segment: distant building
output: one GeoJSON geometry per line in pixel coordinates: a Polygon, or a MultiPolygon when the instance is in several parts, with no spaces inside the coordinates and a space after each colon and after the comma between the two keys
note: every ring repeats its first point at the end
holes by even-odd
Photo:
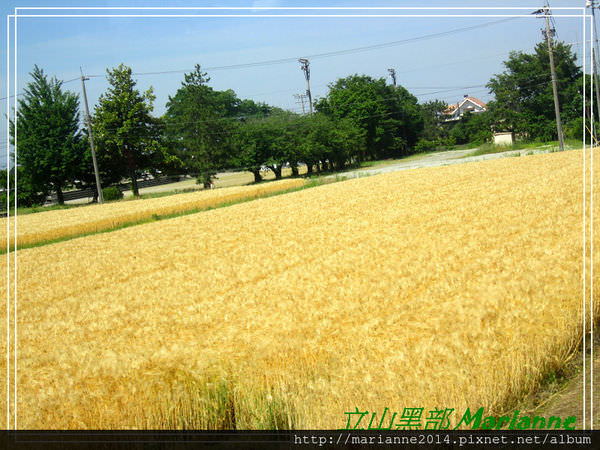
{"type": "Polygon", "coordinates": [[[487,110],[485,103],[473,97],[469,97],[467,93],[462,100],[454,105],[450,105],[443,113],[446,117],[445,122],[459,121],[465,112],[469,111],[472,113],[478,113],[483,112],[487,110]]]}

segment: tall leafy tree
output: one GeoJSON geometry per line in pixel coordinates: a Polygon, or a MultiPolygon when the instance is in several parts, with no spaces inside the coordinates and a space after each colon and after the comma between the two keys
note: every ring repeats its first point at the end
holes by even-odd
{"type": "Polygon", "coordinates": [[[437,99],[435,100],[427,101],[420,105],[421,111],[423,118],[423,123],[422,138],[429,140],[436,140],[447,136],[448,132],[442,125],[442,123],[445,117],[444,112],[448,106],[446,102],[437,99]]]}
{"type": "Polygon", "coordinates": [[[59,204],[64,204],[63,189],[74,181],[82,173],[85,148],[79,126],[79,102],[78,95],[71,92],[62,90],[62,82],[55,78],[49,79],[42,69],[36,65],[31,73],[32,80],[24,90],[23,96],[19,101],[16,126],[11,122],[10,131],[14,144],[16,136],[18,163],[22,168],[19,172],[18,184],[20,188],[30,193],[22,197],[29,203],[41,203],[50,191],[55,190],[59,204]]]}
{"type": "Polygon", "coordinates": [[[6,212],[7,202],[10,202],[10,209],[9,214],[13,214],[13,209],[15,205],[15,190],[17,197],[17,206],[31,206],[42,203],[45,198],[42,194],[36,192],[28,185],[23,166],[16,166],[16,170],[13,166],[8,173],[6,169],[0,170],[0,209],[6,212]],[[15,181],[15,171],[18,178],[15,181]],[[7,175],[11,179],[7,180],[7,175]]]}
{"type": "Polygon", "coordinates": [[[230,160],[231,165],[240,168],[250,171],[254,176],[254,182],[258,182],[262,181],[261,171],[261,167],[263,159],[262,154],[262,149],[259,142],[259,135],[260,129],[259,124],[253,121],[235,124],[233,143],[234,147],[234,151],[230,160]]]}
{"type": "MultiPolygon", "coordinates": [[[[508,60],[504,62],[505,71],[492,77],[487,86],[495,96],[495,100],[488,105],[494,120],[495,128],[527,134],[530,138],[553,139],[557,138],[553,96],[547,42],[539,42],[532,53],[511,52],[508,60]]],[[[562,120],[568,122],[581,117],[581,97],[578,93],[578,88],[582,75],[580,67],[576,64],[576,56],[569,45],[555,41],[553,48],[562,120]]]]}
{"type": "Polygon", "coordinates": [[[329,85],[329,94],[316,103],[317,110],[335,119],[347,118],[352,120],[364,131],[366,140],[366,151],[361,159],[397,156],[409,153],[416,142],[423,127],[423,118],[416,98],[401,86],[395,87],[387,85],[384,78],[376,79],[368,76],[356,74],[339,80],[329,85]]]}
{"type": "Polygon", "coordinates": [[[152,116],[154,96],[151,88],[140,94],[132,77],[132,69],[122,64],[117,67],[107,71],[107,78],[110,86],[107,92],[101,95],[94,112],[93,125],[99,156],[99,163],[105,179],[116,181],[126,177],[130,177],[132,190],[135,196],[139,195],[137,179],[141,171],[148,170],[154,171],[166,163],[173,162],[174,158],[169,155],[161,141],[162,133],[160,121],[152,116]]]}
{"type": "Polygon", "coordinates": [[[311,116],[307,116],[305,125],[306,135],[300,137],[298,145],[302,152],[301,158],[310,169],[315,164],[318,170],[322,168],[326,170],[342,170],[349,163],[353,162],[356,158],[365,148],[365,140],[364,131],[350,119],[346,118],[336,120],[321,113],[317,113],[311,116]]]}
{"type": "Polygon", "coordinates": [[[248,99],[240,100],[235,111],[235,115],[240,119],[244,119],[248,117],[264,117],[275,112],[279,112],[283,111],[279,108],[273,107],[265,103],[261,102],[257,103],[252,100],[248,99]]]}
{"type": "Polygon", "coordinates": [[[275,173],[276,179],[281,178],[283,165],[288,162],[293,169],[299,163],[306,163],[309,175],[315,166],[319,172],[322,168],[326,170],[343,169],[347,163],[352,162],[364,148],[364,131],[349,119],[334,119],[322,113],[306,116],[289,113],[275,114],[263,119],[255,118],[239,124],[236,131],[236,153],[238,166],[254,173],[255,181],[261,181],[260,170],[262,166],[268,167],[275,173]]]}
{"type": "Polygon", "coordinates": [[[164,116],[167,134],[172,147],[185,166],[188,172],[198,177],[198,181],[208,187],[217,170],[225,166],[230,158],[232,149],[232,130],[234,121],[230,119],[236,117],[239,113],[240,101],[232,90],[224,91],[216,91],[207,85],[210,79],[197,63],[194,71],[184,75],[184,80],[175,95],[169,98],[167,105],[167,110],[164,116]]]}
{"type": "Polygon", "coordinates": [[[492,137],[492,127],[491,116],[487,111],[478,113],[473,113],[469,111],[466,111],[458,122],[454,123],[449,133],[454,142],[460,144],[469,143],[481,144],[487,141],[490,141],[492,137]]]}
{"type": "Polygon", "coordinates": [[[270,116],[266,118],[253,117],[237,124],[233,140],[235,151],[232,160],[234,165],[252,172],[256,183],[262,180],[260,171],[262,166],[268,166],[273,170],[277,178],[281,178],[281,164],[286,161],[286,137],[284,121],[279,116],[270,116]]]}
{"type": "Polygon", "coordinates": [[[294,143],[294,130],[292,125],[297,115],[292,113],[284,113],[271,116],[265,119],[260,119],[262,136],[264,139],[264,165],[271,169],[275,175],[276,179],[282,179],[282,168],[285,163],[291,163],[295,166],[298,161],[294,143]]]}

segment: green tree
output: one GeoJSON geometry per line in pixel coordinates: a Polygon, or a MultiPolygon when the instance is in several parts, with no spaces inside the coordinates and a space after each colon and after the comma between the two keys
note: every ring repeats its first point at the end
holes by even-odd
{"type": "Polygon", "coordinates": [[[261,170],[261,166],[264,159],[263,154],[264,147],[262,143],[260,122],[256,120],[248,120],[234,125],[233,138],[234,153],[230,159],[230,164],[238,168],[250,171],[254,176],[254,182],[258,182],[262,181],[261,170]]]}
{"type": "MultiPolygon", "coordinates": [[[[562,109],[562,116],[564,116],[563,125],[563,131],[566,137],[582,140],[583,116],[582,110],[583,100],[583,76],[578,79],[576,86],[572,86],[572,97],[565,104],[562,109]]],[[[586,108],[585,115],[587,129],[591,129],[591,120],[589,108],[586,108]]],[[[594,96],[593,109],[594,117],[599,117],[599,108],[594,96]]],[[[588,91],[591,84],[591,78],[589,74],[586,74],[586,87],[588,91]]],[[[589,101],[589,93],[588,98],[589,101]]]]}
{"type": "Polygon", "coordinates": [[[368,76],[354,75],[340,79],[329,85],[329,94],[316,103],[317,110],[335,119],[347,118],[353,120],[365,133],[366,145],[364,154],[360,155],[360,159],[398,156],[410,153],[423,127],[423,119],[416,98],[401,86],[395,87],[387,85],[384,78],[374,79],[368,76]]]}
{"type": "Polygon", "coordinates": [[[289,142],[286,127],[287,119],[277,115],[273,115],[264,118],[254,117],[246,120],[238,125],[235,135],[235,150],[234,164],[240,168],[244,168],[254,174],[255,182],[262,181],[260,171],[262,166],[268,166],[275,174],[277,179],[281,178],[281,168],[288,158],[289,142]]]}
{"type": "MultiPolygon", "coordinates": [[[[548,140],[557,138],[554,104],[550,71],[548,50],[546,42],[541,42],[536,45],[533,53],[511,52],[508,60],[504,62],[505,71],[492,77],[487,86],[495,96],[495,100],[488,105],[493,118],[494,127],[501,131],[512,131],[526,134],[532,139],[548,140]]],[[[553,48],[562,120],[566,122],[576,119],[581,115],[581,98],[578,94],[578,88],[582,75],[580,67],[576,64],[576,56],[569,45],[555,41],[553,48]]]]}
{"type": "Polygon", "coordinates": [[[293,124],[298,115],[291,113],[280,113],[261,120],[262,132],[266,145],[264,148],[266,158],[263,163],[272,170],[277,180],[282,178],[282,169],[285,163],[290,163],[297,167],[298,155],[296,145],[296,133],[293,124]]]}
{"type": "Polygon", "coordinates": [[[240,118],[244,118],[252,116],[257,117],[265,117],[275,112],[281,112],[281,109],[270,106],[265,103],[261,102],[257,103],[252,100],[248,99],[243,99],[238,102],[235,112],[236,117],[240,118]]]}
{"type": "Polygon", "coordinates": [[[161,142],[162,132],[160,121],[151,115],[155,98],[150,87],[143,95],[135,88],[136,84],[132,77],[132,69],[122,64],[117,67],[107,71],[107,78],[110,86],[107,92],[101,95],[94,112],[93,125],[94,137],[97,142],[99,161],[105,179],[116,180],[126,177],[130,177],[133,195],[139,196],[137,180],[143,170],[157,171],[163,164],[173,163],[175,158],[167,153],[165,145],[161,142]]]}
{"type": "Polygon", "coordinates": [[[184,75],[184,80],[175,95],[169,98],[166,112],[164,116],[167,136],[171,146],[182,162],[186,171],[198,177],[198,182],[203,183],[205,187],[209,187],[212,179],[219,169],[231,164],[234,145],[233,138],[236,121],[249,114],[258,113],[262,110],[269,109],[248,100],[240,101],[232,90],[216,91],[207,85],[210,79],[197,64],[194,71],[184,75]]]}
{"type": "Polygon", "coordinates": [[[333,119],[321,113],[317,113],[307,117],[307,135],[302,137],[302,160],[310,166],[316,165],[318,171],[322,167],[326,170],[343,170],[348,163],[352,163],[365,149],[365,132],[349,118],[333,119]]]}
{"type": "Polygon", "coordinates": [[[453,125],[450,131],[450,136],[458,144],[472,143],[481,144],[487,141],[490,141],[492,137],[492,117],[486,110],[485,112],[473,113],[470,111],[466,111],[457,123],[453,125]]]}
{"type": "Polygon", "coordinates": [[[49,192],[55,190],[59,204],[64,204],[63,189],[73,182],[83,170],[83,162],[85,150],[79,126],[79,102],[78,95],[71,92],[62,90],[62,82],[55,78],[49,79],[43,71],[36,65],[31,73],[33,79],[24,90],[23,98],[19,99],[16,125],[11,121],[10,128],[13,145],[16,139],[18,163],[22,168],[22,176],[19,169],[18,186],[29,194],[23,194],[24,201],[31,203],[42,203],[49,192]]]}
{"type": "Polygon", "coordinates": [[[449,107],[446,102],[437,99],[435,100],[428,101],[420,105],[421,112],[423,119],[423,128],[421,136],[423,139],[430,140],[436,140],[447,137],[448,135],[447,129],[441,125],[445,117],[443,112],[449,107]]]}
{"type": "MultiPolygon", "coordinates": [[[[17,207],[40,205],[45,201],[45,195],[32,189],[28,185],[23,166],[17,166],[17,207]]],[[[12,214],[15,206],[15,167],[12,167],[8,174],[10,177],[10,190],[7,185],[7,169],[0,170],[0,210],[5,212],[9,195],[10,197],[10,209],[9,214],[12,214]]]]}
{"type": "Polygon", "coordinates": [[[260,169],[264,166],[269,168],[275,173],[276,179],[281,178],[283,165],[290,163],[293,175],[297,175],[298,163],[305,163],[309,174],[313,173],[313,168],[329,170],[342,169],[349,163],[355,160],[357,156],[365,147],[364,131],[350,119],[334,119],[322,113],[306,116],[285,112],[280,112],[264,118],[255,117],[239,123],[235,132],[236,166],[251,171],[254,175],[256,182],[261,181],[260,169]]]}

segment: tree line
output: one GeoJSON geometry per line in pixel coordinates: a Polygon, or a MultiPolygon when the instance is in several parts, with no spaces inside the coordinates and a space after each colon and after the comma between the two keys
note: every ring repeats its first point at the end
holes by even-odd
{"type": "MultiPolygon", "coordinates": [[[[129,180],[134,195],[139,195],[137,181],[142,174],[184,174],[193,176],[207,188],[218,171],[231,169],[251,171],[256,182],[262,181],[263,168],[270,168],[277,178],[281,178],[283,166],[290,165],[293,175],[298,175],[299,167],[306,166],[306,173],[338,170],[369,160],[401,157],[417,152],[469,142],[483,142],[490,139],[493,131],[514,131],[531,140],[556,138],[556,131],[546,47],[540,42],[532,54],[513,52],[505,63],[506,71],[493,77],[486,86],[495,97],[485,113],[465,114],[457,124],[444,121],[447,104],[438,100],[421,103],[405,87],[388,85],[385,79],[356,74],[331,82],[327,96],[314,101],[315,114],[300,115],[266,104],[238,98],[234,90],[218,91],[208,85],[210,79],[199,65],[185,75],[177,92],[168,99],[165,113],[159,118],[152,114],[155,97],[151,88],[143,93],[138,89],[130,68],[122,64],[107,71],[108,89],[99,97],[91,119],[101,181],[104,187],[129,180]]],[[[55,192],[59,203],[64,203],[63,191],[71,187],[95,187],[87,131],[81,124],[79,95],[63,89],[62,82],[48,76],[36,65],[19,104],[16,126],[11,122],[11,137],[18,136],[18,168],[13,168],[10,175],[18,177],[18,202],[23,206],[43,203],[50,192],[55,192]]],[[[579,136],[581,131],[582,75],[569,45],[556,43],[555,53],[562,112],[568,133],[579,136]]],[[[6,174],[0,175],[0,183],[6,185],[6,174]]]]}
{"type": "MultiPolygon", "coordinates": [[[[450,127],[437,127],[437,138],[446,138],[457,144],[473,143],[478,144],[491,141],[494,132],[513,132],[523,140],[546,142],[558,139],[548,49],[546,42],[539,42],[531,53],[513,51],[503,64],[505,69],[502,73],[494,75],[485,86],[495,98],[487,104],[487,110],[483,113],[471,114],[466,112],[459,122],[450,127]]],[[[564,137],[581,140],[584,117],[589,127],[590,115],[589,107],[583,114],[583,74],[570,45],[560,42],[554,42],[553,48],[557,80],[558,96],[564,137]]],[[[594,105],[594,115],[598,118],[598,105],[594,105]]],[[[588,89],[591,81],[588,75],[586,81],[588,89]]]]}

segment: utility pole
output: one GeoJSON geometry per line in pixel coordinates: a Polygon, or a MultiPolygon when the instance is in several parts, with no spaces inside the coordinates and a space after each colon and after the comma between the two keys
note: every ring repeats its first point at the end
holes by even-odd
{"type": "Polygon", "coordinates": [[[307,97],[305,94],[294,94],[294,97],[299,101],[295,102],[301,104],[302,108],[302,113],[304,116],[305,112],[305,101],[307,97]]]}
{"type": "Polygon", "coordinates": [[[559,145],[560,151],[564,151],[564,139],[562,131],[562,127],[560,113],[560,108],[558,96],[557,81],[552,46],[552,37],[554,34],[555,30],[550,28],[549,16],[551,13],[548,5],[547,4],[542,8],[534,13],[545,13],[546,29],[542,31],[542,35],[546,38],[548,47],[550,63],[552,83],[553,92],[558,135],[559,139],[559,145]]]}
{"type": "Polygon", "coordinates": [[[104,203],[103,195],[100,180],[94,145],[92,129],[87,98],[85,86],[85,81],[90,79],[85,77],[80,66],[82,88],[85,107],[86,118],[92,158],[94,170],[99,203],[102,204],[104,203]]]}
{"type": "MultiPolygon", "coordinates": [[[[595,0],[588,0],[586,3],[586,7],[592,8],[591,9],[593,20],[594,31],[593,56],[593,69],[595,89],[596,99],[596,108],[600,111],[600,85],[598,81],[598,61],[597,59],[599,55],[598,52],[598,40],[597,33],[595,25],[595,15],[594,10],[599,7],[596,4],[595,0]]],[[[593,117],[593,109],[590,113],[590,116],[593,117]]]]}
{"type": "Polygon", "coordinates": [[[395,69],[393,68],[389,68],[388,71],[390,75],[391,79],[392,77],[393,86],[396,87],[396,76],[395,69]]]}
{"type": "Polygon", "coordinates": [[[303,70],[305,74],[305,76],[307,83],[307,91],[306,91],[308,98],[310,113],[312,116],[313,112],[312,99],[310,87],[310,75],[309,60],[305,58],[301,58],[298,60],[301,64],[301,70],[303,70]]]}

